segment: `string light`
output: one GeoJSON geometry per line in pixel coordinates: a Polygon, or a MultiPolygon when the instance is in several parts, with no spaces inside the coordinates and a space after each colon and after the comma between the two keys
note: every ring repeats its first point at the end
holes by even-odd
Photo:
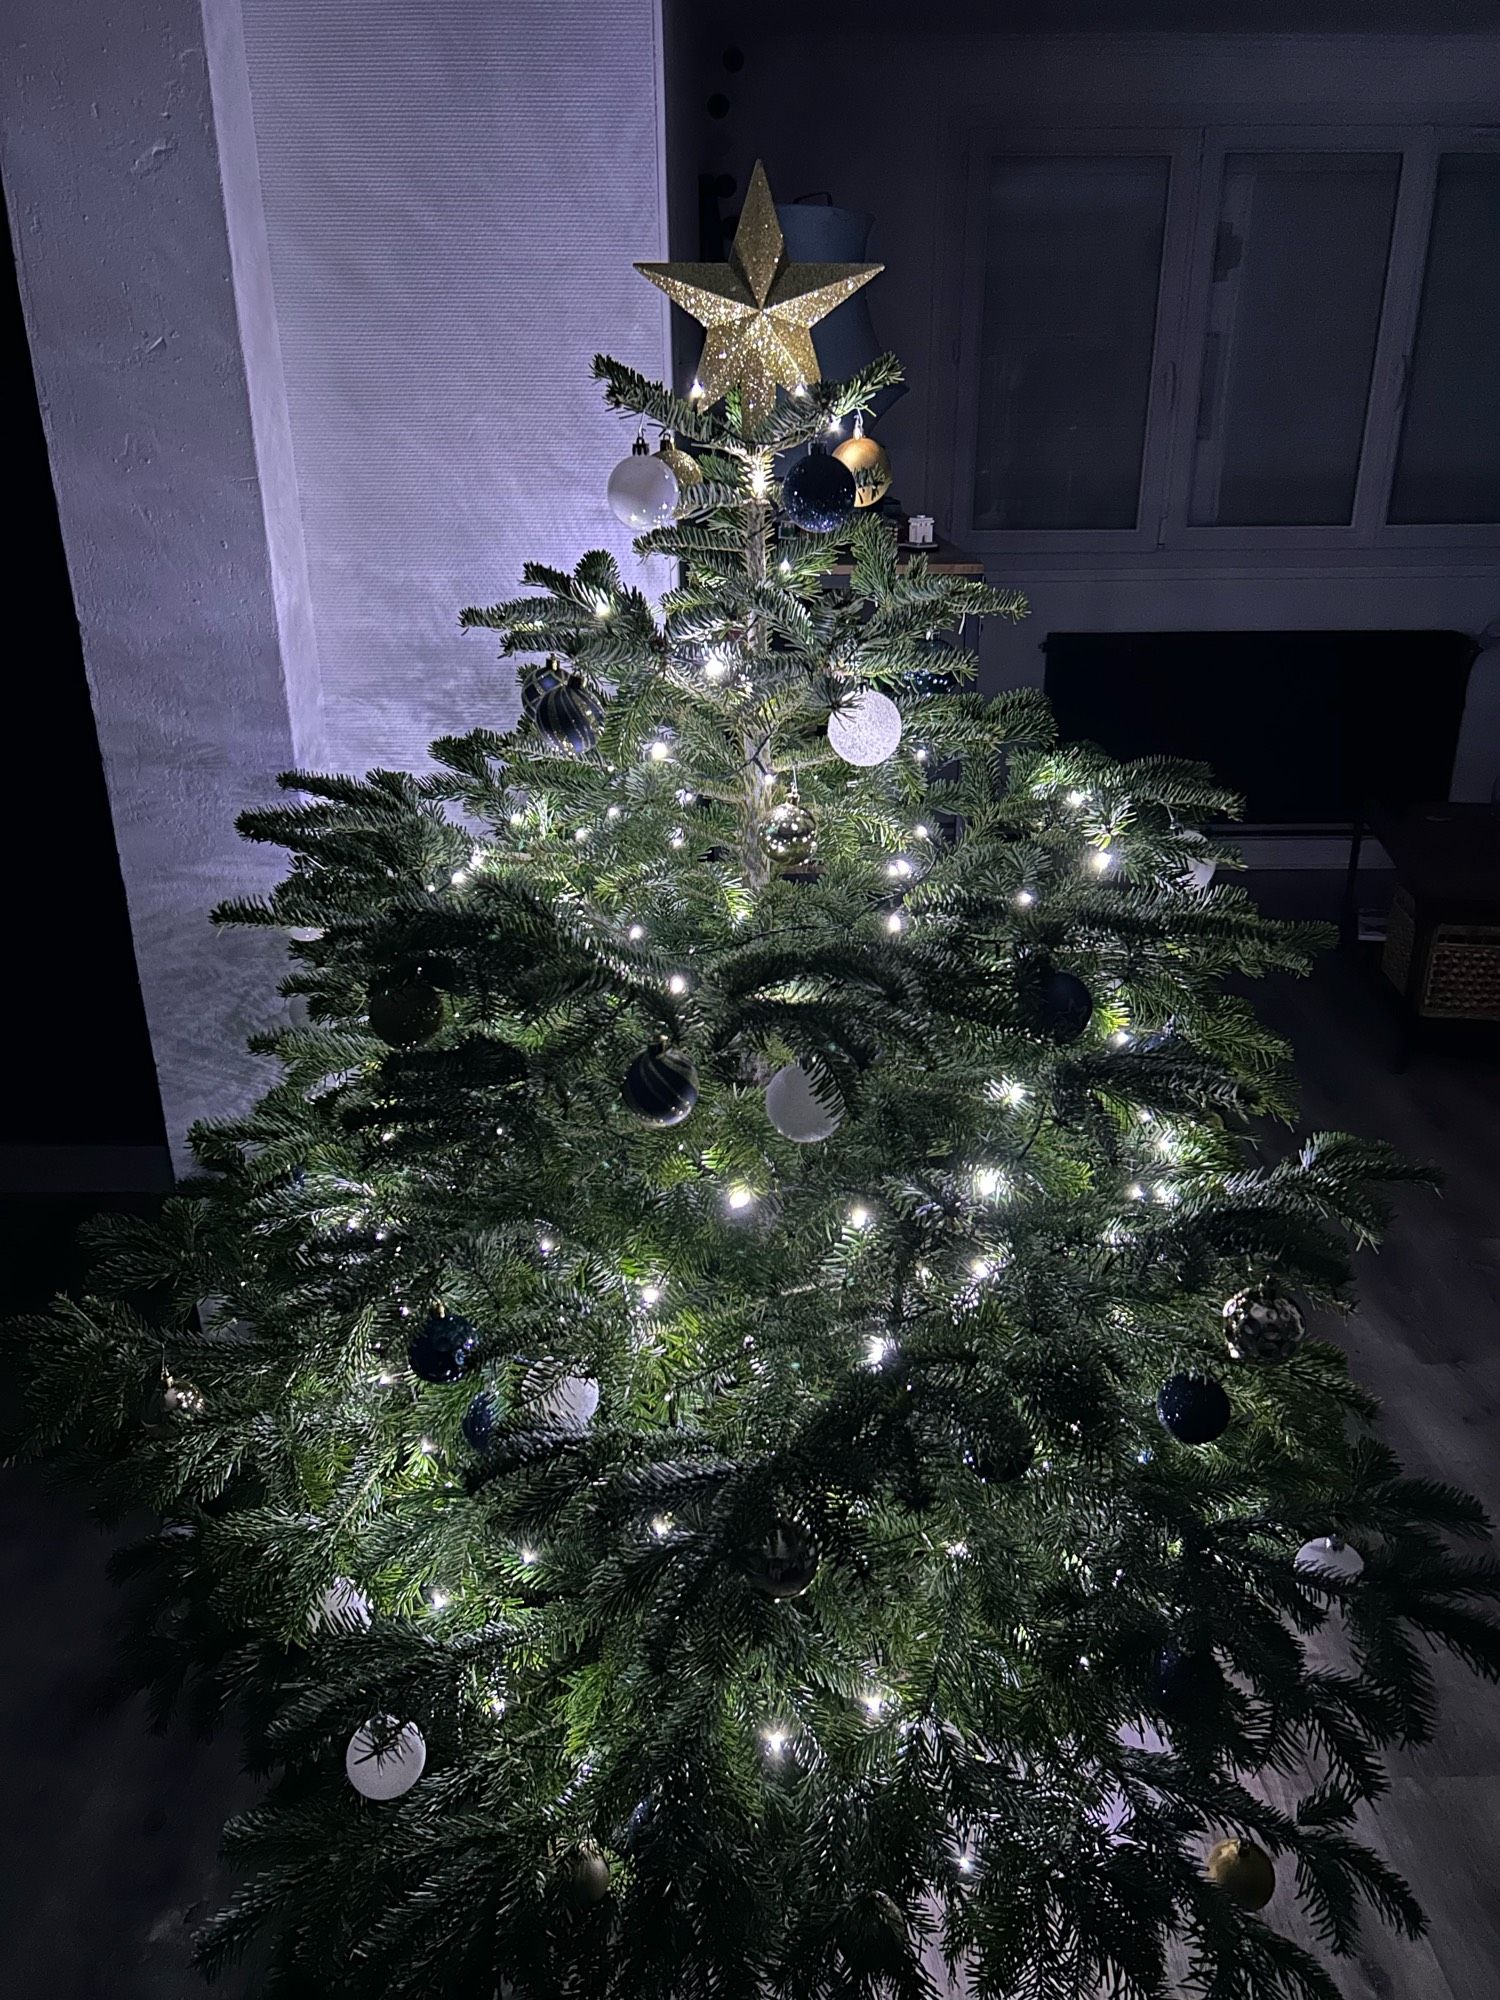
{"type": "Polygon", "coordinates": [[[648,745],[647,756],[651,761],[660,763],[668,760],[671,754],[670,744],[662,739],[655,739],[648,745]]]}
{"type": "Polygon", "coordinates": [[[989,1200],[998,1198],[1010,1190],[1006,1175],[998,1168],[986,1165],[975,1168],[972,1178],[974,1192],[979,1198],[989,1200]]]}
{"type": "Polygon", "coordinates": [[[1070,789],[1065,796],[1065,802],[1069,807],[1076,809],[1080,808],[1088,802],[1088,793],[1080,789],[1070,789]]]}
{"type": "Polygon", "coordinates": [[[930,829],[924,824],[918,824],[913,829],[913,837],[920,840],[926,841],[931,839],[930,829]]]}
{"type": "Polygon", "coordinates": [[[885,1699],[878,1690],[869,1690],[859,1697],[861,1704],[872,1719],[878,1719],[883,1713],[885,1706],[885,1699]]]}
{"type": "Polygon", "coordinates": [[[606,809],[606,817],[611,820],[616,820],[621,816],[622,808],[617,804],[611,804],[606,809]]]}
{"type": "Polygon", "coordinates": [[[1016,892],[1012,900],[1015,906],[1022,909],[1029,909],[1035,904],[1037,899],[1034,891],[1027,888],[1022,888],[1016,892]]]}
{"type": "Polygon", "coordinates": [[[1106,873],[1113,868],[1118,858],[1114,850],[1110,848],[1104,848],[1095,851],[1090,858],[1089,864],[1095,873],[1106,873]]]}
{"type": "Polygon", "coordinates": [[[674,849],[679,849],[685,844],[686,834],[684,828],[678,827],[673,830],[668,844],[674,849]]]}
{"type": "Polygon", "coordinates": [[[1129,1184],[1125,1190],[1126,1199],[1136,1202],[1145,1201],[1147,1194],[1146,1188],[1137,1180],[1129,1184]]]}
{"type": "Polygon", "coordinates": [[[658,1540],[664,1540],[671,1534],[674,1525],[673,1518],[666,1514],[660,1514],[652,1518],[650,1525],[650,1531],[653,1537],[658,1540]]]}
{"type": "Polygon", "coordinates": [[[645,937],[645,929],[643,925],[637,922],[630,925],[626,933],[628,941],[639,942],[645,937]]]}
{"type": "Polygon", "coordinates": [[[733,1212],[742,1212],[750,1207],[755,1199],[754,1190],[743,1184],[735,1184],[728,1189],[726,1196],[727,1205],[733,1212]]]}
{"type": "Polygon", "coordinates": [[[856,1230],[862,1230],[868,1227],[872,1220],[871,1211],[863,1205],[855,1205],[848,1210],[847,1221],[849,1228],[856,1230]]]}
{"type": "Polygon", "coordinates": [[[896,1350],[896,1342],[889,1337],[882,1335],[872,1335],[867,1338],[866,1347],[866,1365],[872,1368],[880,1368],[896,1350]]]}
{"type": "Polygon", "coordinates": [[[893,911],[886,918],[886,930],[893,935],[899,934],[904,931],[906,921],[902,911],[893,911]]]}
{"type": "Polygon", "coordinates": [[[465,868],[459,868],[450,875],[450,883],[454,886],[462,886],[470,880],[470,871],[465,868]]]}
{"type": "Polygon", "coordinates": [[[989,1260],[982,1257],[975,1257],[970,1263],[968,1267],[972,1276],[981,1283],[986,1281],[994,1275],[996,1266],[989,1260]]]}
{"type": "Polygon", "coordinates": [[[550,1255],[555,1248],[555,1241],[548,1236],[538,1237],[537,1248],[542,1256],[550,1255]]]}
{"type": "Polygon", "coordinates": [[[910,859],[904,856],[898,856],[888,863],[886,872],[891,878],[903,879],[911,877],[914,872],[914,865],[910,859]]]}
{"type": "Polygon", "coordinates": [[[789,1740],[789,1732],[782,1728],[771,1727],[762,1730],[762,1740],[768,1754],[773,1757],[779,1757],[785,1749],[789,1740]]]}
{"type": "Polygon", "coordinates": [[[524,1566],[534,1566],[539,1559],[537,1550],[529,1545],[523,1545],[517,1549],[518,1560],[524,1566]]]}
{"type": "Polygon", "coordinates": [[[445,1608],[450,1601],[449,1595],[446,1591],[439,1588],[433,1588],[429,1594],[429,1601],[431,1608],[435,1611],[439,1611],[445,1608]]]}
{"type": "Polygon", "coordinates": [[[667,981],[667,989],[670,994],[679,997],[687,993],[689,985],[686,975],[677,972],[670,975],[667,981]]]}
{"type": "Polygon", "coordinates": [[[1109,1037],[1109,1046],[1119,1049],[1128,1046],[1133,1039],[1130,1033],[1124,1027],[1114,1031],[1109,1037]]]}
{"type": "Polygon", "coordinates": [[[788,575],[791,573],[792,567],[790,560],[786,558],[782,558],[778,564],[778,568],[781,574],[788,575]]]}
{"type": "Polygon", "coordinates": [[[705,398],[706,392],[700,380],[695,378],[689,390],[689,399],[695,401],[700,401],[705,398]]]}
{"type": "Polygon", "coordinates": [[[581,827],[576,829],[573,836],[575,843],[582,844],[588,840],[590,833],[590,829],[586,827],[581,827]]]}
{"type": "Polygon", "coordinates": [[[730,661],[718,650],[711,650],[705,655],[702,665],[702,671],[705,679],[714,682],[723,679],[729,671],[730,661]]]}
{"type": "Polygon", "coordinates": [[[662,1291],[660,1287],[654,1284],[649,1284],[642,1288],[640,1295],[640,1303],[647,1308],[653,1308],[661,1301],[662,1291]]]}

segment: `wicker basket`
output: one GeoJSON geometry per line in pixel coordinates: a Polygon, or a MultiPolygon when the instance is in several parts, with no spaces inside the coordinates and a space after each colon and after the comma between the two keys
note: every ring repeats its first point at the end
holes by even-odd
{"type": "Polygon", "coordinates": [[[1500,924],[1436,923],[1419,941],[1414,902],[1407,890],[1397,889],[1391,911],[1382,961],[1383,974],[1400,993],[1410,998],[1419,1017],[1500,1022],[1500,924]],[[1414,954],[1421,953],[1422,962],[1413,964],[1414,954]]]}

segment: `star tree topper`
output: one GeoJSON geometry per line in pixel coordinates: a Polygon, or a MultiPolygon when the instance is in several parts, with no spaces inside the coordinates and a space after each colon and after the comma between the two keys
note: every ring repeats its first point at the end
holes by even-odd
{"type": "Polygon", "coordinates": [[[732,388],[739,389],[742,428],[756,427],[773,412],[778,384],[794,391],[821,378],[810,329],[883,269],[883,264],[786,263],[785,244],[762,163],[756,162],[728,263],[638,263],[635,268],[702,324],[707,332],[697,377],[708,402],[716,401],[732,388]]]}

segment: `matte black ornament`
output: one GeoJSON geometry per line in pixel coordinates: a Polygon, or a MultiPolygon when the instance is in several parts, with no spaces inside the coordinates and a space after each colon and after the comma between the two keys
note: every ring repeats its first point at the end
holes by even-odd
{"type": "Polygon", "coordinates": [[[579,678],[574,677],[564,683],[544,690],[537,699],[534,715],[537,726],[544,738],[554,747],[582,755],[593,749],[597,742],[603,712],[587,691],[579,678]]]}
{"type": "Polygon", "coordinates": [[[473,1450],[482,1454],[487,1449],[492,1439],[499,1412],[499,1406],[493,1393],[487,1390],[475,1395],[461,1422],[462,1435],[473,1450]]]}
{"type": "Polygon", "coordinates": [[[1157,1654],[1151,1671],[1151,1687],[1157,1706],[1168,1715],[1180,1716],[1211,1712],[1223,1691],[1223,1673],[1211,1651],[1186,1649],[1169,1644],[1157,1654]]]}
{"type": "Polygon", "coordinates": [[[1017,1417],[1011,1422],[997,1423],[982,1435],[974,1437],[964,1453],[964,1462],[978,1479],[989,1484],[1007,1483],[1021,1477],[1030,1469],[1035,1457],[1035,1442],[1017,1417]]]}
{"type": "Polygon", "coordinates": [[[1035,960],[1023,972],[1022,991],[1026,1018],[1035,1031],[1059,1046],[1075,1043],[1087,1030],[1094,1010],[1093,998],[1087,986],[1076,975],[1057,969],[1045,960],[1035,960]]]}
{"type": "Polygon", "coordinates": [[[1179,1373],[1164,1383],[1157,1397],[1157,1410],[1160,1421],[1176,1438],[1191,1444],[1206,1444],[1220,1437],[1230,1422],[1231,1408],[1228,1396],[1220,1383],[1209,1377],[1179,1373]]]}
{"type": "Polygon", "coordinates": [[[459,1381],[476,1355],[480,1336],[470,1321],[459,1315],[430,1312],[421,1329],[411,1339],[408,1349],[409,1366],[422,1380],[436,1384],[449,1384],[459,1381]]]}
{"type": "Polygon", "coordinates": [[[609,1893],[610,1879],[608,1863],[601,1849],[590,1840],[578,1844],[561,1857],[556,1874],[558,1886],[566,1901],[579,1910],[597,1907],[609,1893]]]}
{"type": "Polygon", "coordinates": [[[413,980],[370,993],[366,1015],[371,1031],[390,1046],[398,1048],[415,1047],[431,1039],[444,1026],[447,1010],[444,996],[426,980],[413,980]]]}
{"type": "Polygon", "coordinates": [[[782,1520],[763,1541],[742,1553],[741,1564],[753,1588],[767,1598],[788,1599],[800,1596],[809,1588],[817,1571],[819,1559],[816,1543],[797,1523],[782,1520]]]}
{"type": "Polygon", "coordinates": [[[643,1052],[630,1064],[622,1084],[622,1097],[628,1109],[644,1122],[664,1129],[683,1122],[692,1112],[699,1096],[696,1067],[683,1052],[667,1047],[654,1047],[643,1052]]]}
{"type": "Polygon", "coordinates": [[[804,457],[792,464],[782,482],[782,510],[793,525],[807,533],[829,534],[846,525],[855,514],[857,494],[856,480],[846,466],[824,449],[814,445],[804,457]]]}
{"type": "Polygon", "coordinates": [[[1237,1293],[1223,1307],[1224,1332],[1229,1352],[1234,1360],[1271,1366],[1289,1359],[1306,1338],[1306,1328],[1302,1313],[1295,1301],[1270,1277],[1237,1293]]]}

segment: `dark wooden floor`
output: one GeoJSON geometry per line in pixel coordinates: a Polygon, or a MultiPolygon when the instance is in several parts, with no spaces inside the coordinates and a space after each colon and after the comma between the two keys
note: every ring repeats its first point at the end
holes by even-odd
{"type": "MultiPolygon", "coordinates": [[[[81,1513],[25,1473],[0,1479],[0,1718],[8,1767],[0,1864],[0,1993],[13,2000],[175,2000],[204,1990],[187,1964],[186,1927],[226,1886],[215,1857],[218,1826],[240,1792],[232,1746],[149,1736],[138,1706],[101,1714],[96,1699],[107,1666],[112,1594],[101,1573],[106,1546],[81,1513]]],[[[1444,1193],[1404,1196],[1388,1249],[1363,1261],[1361,1312],[1341,1329],[1359,1378],[1385,1401],[1385,1431],[1412,1469],[1463,1484],[1500,1517],[1500,1072],[1468,1057],[1436,1053],[1397,1076],[1386,1067],[1391,1030],[1364,968],[1346,959],[1329,959],[1311,982],[1268,988],[1264,1009],[1297,1043],[1305,1086],[1304,1123],[1382,1136],[1445,1172],[1444,1193]]],[[[1440,1662],[1447,1701],[1435,1743],[1395,1765],[1393,1790],[1373,1825],[1376,1844],[1412,1883],[1431,1917],[1431,1936],[1414,1946],[1372,1930],[1364,1954],[1338,1974],[1348,2000],[1495,2000],[1500,1983],[1500,1695],[1440,1662]]],[[[1306,881],[1266,883],[1267,902],[1329,895],[1306,881]]],[[[1294,1901],[1280,1892],[1265,1917],[1297,1931],[1294,1901]]]]}

